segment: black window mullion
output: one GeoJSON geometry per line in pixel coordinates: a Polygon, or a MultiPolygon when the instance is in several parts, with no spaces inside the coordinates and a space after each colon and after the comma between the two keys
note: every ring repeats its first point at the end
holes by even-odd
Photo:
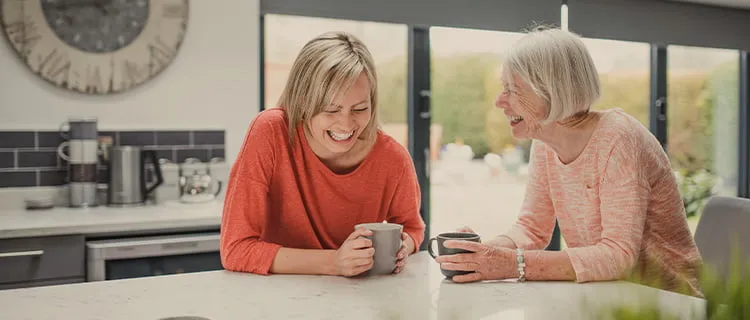
{"type": "MultiPolygon", "coordinates": [[[[408,37],[408,105],[407,109],[408,133],[408,148],[414,162],[421,191],[421,203],[420,214],[426,224],[425,239],[429,239],[430,231],[430,180],[429,176],[430,164],[430,126],[431,122],[430,103],[431,92],[430,87],[430,56],[429,27],[423,27],[409,26],[408,37]]],[[[419,250],[427,250],[428,241],[424,240],[419,250]]]]}

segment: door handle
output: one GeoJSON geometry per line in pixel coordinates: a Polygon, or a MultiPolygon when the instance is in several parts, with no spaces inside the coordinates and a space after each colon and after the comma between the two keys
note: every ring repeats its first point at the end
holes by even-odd
{"type": "Polygon", "coordinates": [[[44,250],[31,250],[33,251],[28,251],[10,252],[0,253],[0,258],[19,257],[23,257],[40,256],[44,254],[44,250]]]}

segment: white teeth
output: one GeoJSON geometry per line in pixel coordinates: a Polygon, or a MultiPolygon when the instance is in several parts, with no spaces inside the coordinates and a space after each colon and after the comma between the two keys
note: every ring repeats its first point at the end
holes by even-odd
{"type": "Polygon", "coordinates": [[[346,133],[337,133],[332,131],[328,131],[329,134],[334,140],[339,141],[347,140],[348,139],[353,135],[354,131],[346,133]]]}
{"type": "Polygon", "coordinates": [[[514,123],[519,122],[523,120],[523,117],[519,116],[513,116],[507,115],[507,117],[509,121],[514,123]]]}

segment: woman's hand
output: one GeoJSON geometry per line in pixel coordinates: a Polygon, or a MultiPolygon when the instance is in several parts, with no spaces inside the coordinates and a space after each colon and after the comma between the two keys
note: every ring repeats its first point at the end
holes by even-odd
{"type": "Polygon", "coordinates": [[[334,265],[337,275],[341,275],[349,277],[358,275],[371,269],[374,261],[373,257],[375,250],[372,246],[372,241],[364,237],[373,235],[371,231],[364,228],[360,228],[351,233],[341,246],[336,252],[334,265]]]}
{"type": "Polygon", "coordinates": [[[451,255],[443,255],[436,258],[442,269],[449,270],[470,271],[474,272],[468,274],[455,276],[451,279],[455,282],[470,282],[486,280],[496,280],[514,278],[518,277],[515,255],[515,251],[504,248],[498,248],[475,242],[459,240],[448,240],[443,243],[448,248],[456,248],[471,251],[470,253],[463,253],[451,255]]]}
{"type": "Polygon", "coordinates": [[[402,231],[401,239],[402,237],[402,244],[400,249],[397,255],[397,261],[396,266],[393,272],[395,274],[400,273],[403,269],[406,263],[407,259],[409,255],[410,248],[414,248],[414,242],[412,238],[406,233],[402,231]]]}

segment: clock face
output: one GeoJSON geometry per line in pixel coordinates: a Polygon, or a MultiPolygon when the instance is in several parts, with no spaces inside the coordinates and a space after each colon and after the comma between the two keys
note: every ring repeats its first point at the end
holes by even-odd
{"type": "Polygon", "coordinates": [[[107,94],[125,91],[148,81],[165,69],[175,58],[184,38],[188,16],[188,0],[0,0],[0,24],[11,45],[31,71],[59,87],[90,94],[107,94]]]}

